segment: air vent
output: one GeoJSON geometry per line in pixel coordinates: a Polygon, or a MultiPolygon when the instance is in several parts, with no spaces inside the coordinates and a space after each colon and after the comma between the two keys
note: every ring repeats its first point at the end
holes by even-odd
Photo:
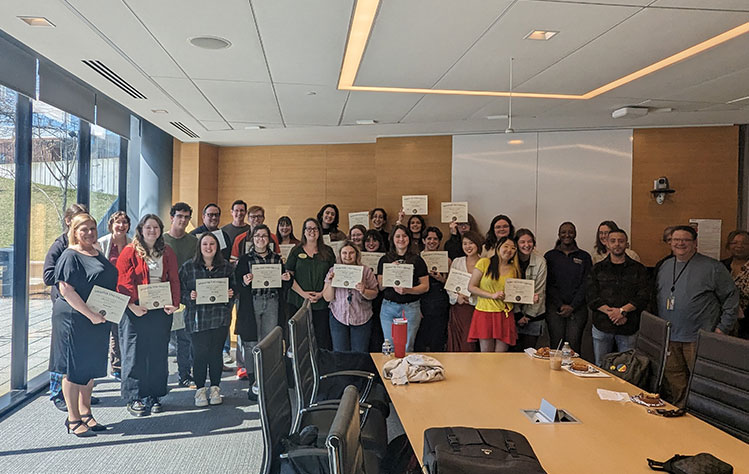
{"type": "Polygon", "coordinates": [[[82,62],[91,68],[130,96],[135,99],[148,99],[143,94],[104,64],[98,60],[82,60],[82,62]]]}
{"type": "Polygon", "coordinates": [[[181,122],[170,122],[170,124],[171,124],[187,135],[192,138],[199,138],[199,136],[181,122]]]}

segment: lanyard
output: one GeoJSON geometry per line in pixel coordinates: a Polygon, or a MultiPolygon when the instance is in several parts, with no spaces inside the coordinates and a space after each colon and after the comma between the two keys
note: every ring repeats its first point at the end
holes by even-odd
{"type": "Polygon", "coordinates": [[[677,262],[676,257],[674,261],[673,272],[672,281],[672,285],[670,290],[672,294],[675,290],[675,285],[686,269],[688,265],[693,257],[693,255],[686,263],[684,266],[680,271],[678,275],[676,275],[676,264],[677,262]]]}

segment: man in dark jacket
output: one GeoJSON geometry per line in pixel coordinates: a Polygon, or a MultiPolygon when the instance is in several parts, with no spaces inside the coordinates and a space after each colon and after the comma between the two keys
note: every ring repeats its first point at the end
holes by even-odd
{"type": "Polygon", "coordinates": [[[605,355],[614,351],[614,345],[621,352],[633,349],[636,341],[641,312],[649,302],[650,288],[648,273],[645,266],[626,255],[628,237],[624,230],[613,230],[609,234],[606,246],[610,255],[594,266],[588,276],[587,295],[588,307],[593,313],[593,326],[592,331],[595,360],[596,365],[601,366],[605,355]]]}

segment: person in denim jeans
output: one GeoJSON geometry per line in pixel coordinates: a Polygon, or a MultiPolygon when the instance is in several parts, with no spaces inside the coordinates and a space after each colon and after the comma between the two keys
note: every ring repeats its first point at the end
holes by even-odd
{"type": "Polygon", "coordinates": [[[392,341],[391,327],[393,319],[405,316],[408,322],[406,351],[413,351],[414,342],[421,320],[420,297],[429,290],[429,278],[426,263],[418,254],[413,253],[408,231],[405,226],[396,225],[390,236],[390,250],[379,260],[377,273],[379,286],[383,291],[383,300],[380,317],[384,338],[392,341]],[[411,288],[383,286],[383,274],[384,263],[409,264],[413,266],[413,279],[411,288]]]}

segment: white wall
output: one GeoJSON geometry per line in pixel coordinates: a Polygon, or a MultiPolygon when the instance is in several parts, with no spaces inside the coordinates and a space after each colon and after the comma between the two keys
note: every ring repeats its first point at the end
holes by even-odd
{"type": "Polygon", "coordinates": [[[554,246],[558,225],[567,220],[574,222],[578,230],[578,246],[591,252],[597,227],[602,220],[612,220],[629,232],[631,218],[632,130],[560,132],[471,135],[453,136],[452,197],[453,201],[469,201],[469,210],[478,221],[482,233],[486,232],[492,218],[498,214],[505,214],[511,217],[516,228],[526,227],[535,232],[541,254],[554,246]]]}

